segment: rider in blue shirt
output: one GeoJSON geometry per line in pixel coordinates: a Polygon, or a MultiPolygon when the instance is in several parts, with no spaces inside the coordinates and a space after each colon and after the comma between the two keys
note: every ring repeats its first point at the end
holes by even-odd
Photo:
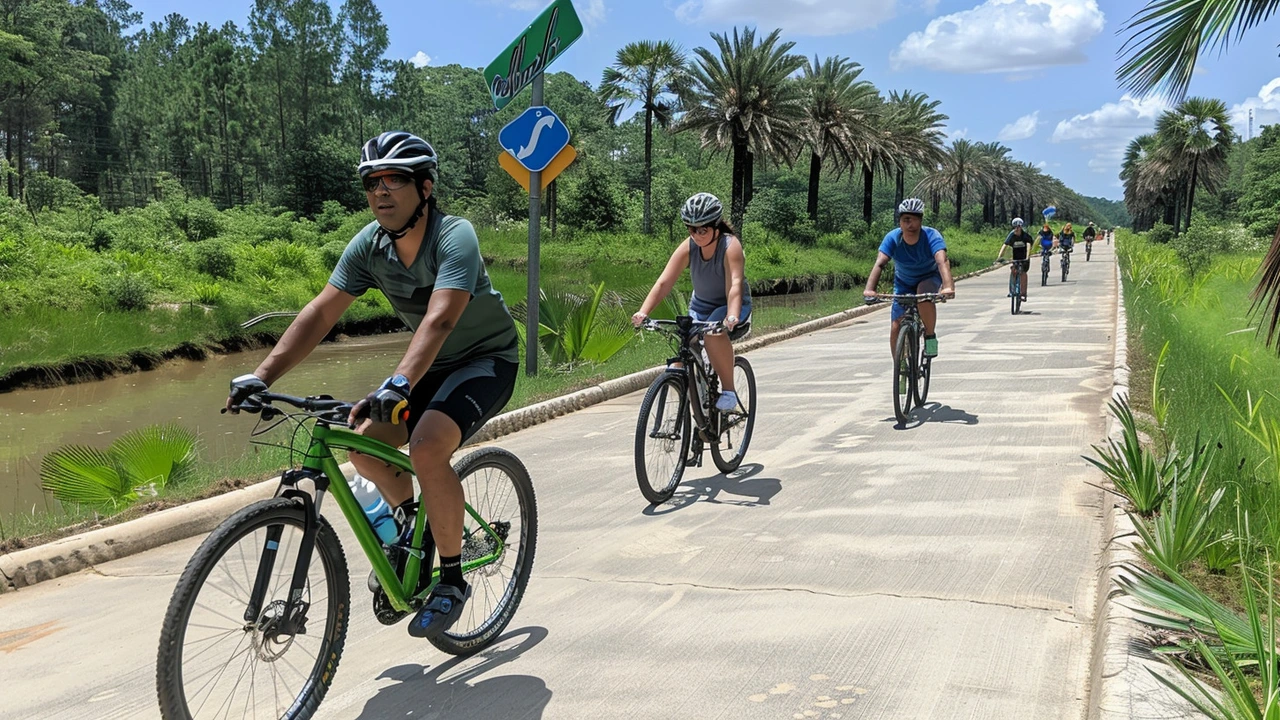
{"type": "Polygon", "coordinates": [[[1053,231],[1048,222],[1045,222],[1038,236],[1042,251],[1048,251],[1053,248],[1055,239],[1053,231]]]}
{"type": "MultiPolygon", "coordinates": [[[[874,299],[882,270],[891,259],[894,263],[894,294],[911,294],[940,293],[948,298],[953,297],[955,292],[943,237],[936,229],[922,226],[924,203],[920,198],[907,198],[899,206],[899,228],[889,232],[883,239],[876,261],[869,275],[864,294],[868,299],[874,299]]],[[[933,302],[922,302],[917,306],[925,328],[925,355],[936,358],[938,347],[935,331],[937,311],[933,302]]],[[[905,308],[895,301],[891,314],[891,354],[894,350],[905,308]]]]}

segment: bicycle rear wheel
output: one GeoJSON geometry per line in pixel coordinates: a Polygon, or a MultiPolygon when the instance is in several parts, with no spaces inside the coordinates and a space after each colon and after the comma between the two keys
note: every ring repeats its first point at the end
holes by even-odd
{"type": "Polygon", "coordinates": [[[915,343],[911,337],[913,333],[909,328],[903,327],[899,333],[894,355],[894,409],[897,420],[901,423],[906,422],[911,409],[911,404],[914,394],[914,366],[915,362],[913,350],[915,343]]]}
{"type": "Polygon", "coordinates": [[[756,383],[752,367],[745,357],[737,356],[735,360],[734,371],[734,387],[739,400],[739,408],[732,411],[719,413],[720,434],[716,442],[712,444],[711,451],[713,462],[721,473],[730,473],[737,469],[745,456],[752,436],[756,413],[756,383]]]}
{"type": "Polygon", "coordinates": [[[1061,263],[1062,282],[1066,283],[1069,271],[1069,262],[1065,260],[1061,263]]]}
{"type": "Polygon", "coordinates": [[[1047,259],[1042,263],[1042,286],[1046,286],[1048,277],[1050,272],[1050,267],[1047,259]]]}
{"type": "Polygon", "coordinates": [[[1086,248],[1086,259],[1087,263],[1090,260],[1091,256],[1091,245],[1087,245],[1086,248]]]}
{"type": "Polygon", "coordinates": [[[684,461],[689,449],[691,434],[691,420],[686,397],[686,377],[683,372],[667,371],[656,378],[647,392],[640,408],[635,440],[635,465],[638,484],[643,495],[651,504],[660,504],[670,499],[681,480],[685,466],[684,461]]]}
{"type": "Polygon", "coordinates": [[[157,663],[157,692],[163,718],[265,717],[298,720],[312,717],[327,692],[343,650],[349,614],[349,581],[346,560],[333,528],[320,517],[302,600],[308,604],[302,631],[291,634],[284,632],[284,614],[306,522],[305,510],[297,501],[277,497],[247,506],[219,525],[201,545],[187,565],[176,586],[163,621],[157,663]],[[267,583],[260,608],[254,617],[244,618],[258,577],[267,583]]]}
{"type": "Polygon", "coordinates": [[[517,457],[508,451],[490,447],[472,452],[454,467],[463,487],[465,502],[494,532],[487,531],[471,513],[464,514],[462,560],[465,564],[500,552],[496,559],[466,573],[464,577],[472,589],[472,597],[466,604],[462,615],[448,631],[430,640],[436,648],[453,655],[467,655],[480,651],[496,639],[514,616],[531,574],[537,535],[537,514],[534,490],[528,471],[517,457]]]}

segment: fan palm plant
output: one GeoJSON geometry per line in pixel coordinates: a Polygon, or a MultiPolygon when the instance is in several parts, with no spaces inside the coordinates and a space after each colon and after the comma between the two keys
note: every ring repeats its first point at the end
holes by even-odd
{"type": "Polygon", "coordinates": [[[65,446],[47,454],[41,464],[42,487],[61,502],[89,506],[99,510],[119,509],[148,494],[154,495],[176,478],[181,478],[190,468],[196,457],[196,433],[178,425],[166,424],[146,427],[124,434],[105,451],[85,446],[73,445],[65,446]]]}

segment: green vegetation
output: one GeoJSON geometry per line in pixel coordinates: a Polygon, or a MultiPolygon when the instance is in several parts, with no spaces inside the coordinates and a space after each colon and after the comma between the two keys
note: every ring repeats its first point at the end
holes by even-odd
{"type": "Polygon", "coordinates": [[[173,480],[180,480],[189,470],[196,457],[196,432],[180,426],[171,424],[150,426],[124,434],[105,451],[90,447],[74,445],[65,446],[47,454],[42,463],[41,476],[44,489],[63,504],[86,506],[101,510],[118,510],[147,495],[155,496],[173,480]]]}

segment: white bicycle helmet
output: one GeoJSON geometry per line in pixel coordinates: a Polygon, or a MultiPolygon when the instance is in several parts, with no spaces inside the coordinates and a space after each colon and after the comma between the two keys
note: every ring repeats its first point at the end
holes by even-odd
{"type": "Polygon", "coordinates": [[[898,207],[898,214],[915,214],[922,218],[924,214],[925,206],[922,199],[918,198],[905,198],[898,207]]]}
{"type": "Polygon", "coordinates": [[[682,208],[680,213],[682,221],[687,225],[693,227],[699,227],[713,224],[723,216],[723,206],[720,200],[711,193],[699,192],[687,199],[682,208]]]}
{"type": "Polygon", "coordinates": [[[433,183],[437,182],[438,157],[431,145],[416,135],[402,131],[386,131],[363,145],[358,171],[362,179],[374,172],[386,170],[399,170],[411,175],[418,179],[430,179],[433,183]]]}
{"type": "Polygon", "coordinates": [[[1021,218],[1015,217],[1012,221],[1012,227],[1024,227],[1024,222],[1021,218]]]}
{"type": "Polygon", "coordinates": [[[438,180],[438,157],[431,145],[416,135],[402,131],[387,131],[365,143],[362,149],[358,172],[362,179],[375,172],[390,170],[397,170],[413,176],[420,200],[414,214],[405,225],[398,229],[392,229],[381,226],[381,232],[395,240],[402,237],[415,226],[429,202],[422,183],[429,179],[434,185],[438,180]]]}

